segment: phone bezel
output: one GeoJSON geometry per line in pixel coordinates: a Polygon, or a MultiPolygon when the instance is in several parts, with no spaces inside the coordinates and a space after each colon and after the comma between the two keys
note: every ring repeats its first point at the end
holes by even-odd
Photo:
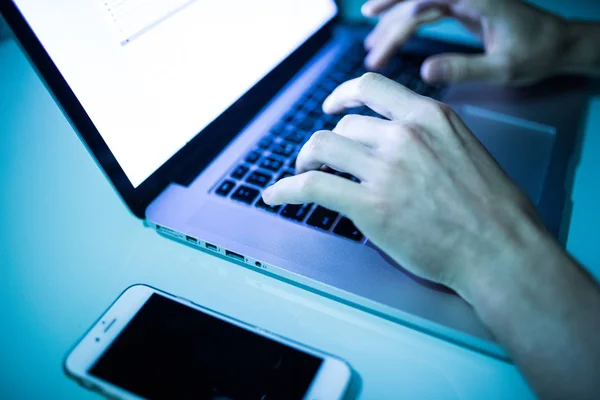
{"type": "Polygon", "coordinates": [[[94,390],[108,397],[129,400],[137,400],[142,398],[115,385],[90,375],[88,371],[102,355],[152,295],[157,294],[252,332],[303,352],[323,359],[323,363],[314,378],[304,399],[342,399],[349,387],[352,377],[352,371],[347,363],[328,354],[281,337],[258,327],[253,326],[206,308],[190,301],[149,286],[138,284],[126,289],[84,335],[66,357],[63,366],[66,374],[88,389],[94,390]]]}

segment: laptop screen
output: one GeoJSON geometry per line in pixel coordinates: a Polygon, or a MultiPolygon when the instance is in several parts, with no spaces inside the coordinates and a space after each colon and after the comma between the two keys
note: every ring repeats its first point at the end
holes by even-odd
{"type": "Polygon", "coordinates": [[[134,187],[138,186],[164,163],[335,16],[337,9],[333,0],[13,0],[75,94],[134,187]]]}

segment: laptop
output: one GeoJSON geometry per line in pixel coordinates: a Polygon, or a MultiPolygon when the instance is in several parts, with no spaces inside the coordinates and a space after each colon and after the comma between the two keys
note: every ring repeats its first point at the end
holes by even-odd
{"type": "MultiPolygon", "coordinates": [[[[269,207],[260,199],[263,188],[294,172],[296,154],[314,131],[333,128],[342,116],[323,115],[321,103],[338,84],[365,73],[362,41],[369,28],[342,24],[334,0],[225,0],[215,1],[179,0],[164,1],[142,0],[0,0],[0,9],[21,46],[95,160],[132,213],[161,235],[376,315],[504,360],[506,355],[467,303],[448,289],[422,281],[403,270],[372,244],[347,217],[314,204],[269,207]]],[[[536,205],[545,224],[558,238],[564,234],[569,207],[569,173],[585,102],[584,82],[570,78],[552,80],[532,88],[514,89],[475,84],[429,86],[419,78],[419,67],[427,56],[442,52],[478,52],[482,50],[424,38],[413,38],[381,73],[419,93],[450,104],[536,205]]],[[[376,115],[364,107],[348,112],[376,115]]]]}

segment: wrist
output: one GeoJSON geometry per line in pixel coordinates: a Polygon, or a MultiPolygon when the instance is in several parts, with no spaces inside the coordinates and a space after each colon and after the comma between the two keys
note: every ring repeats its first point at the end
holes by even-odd
{"type": "Polygon", "coordinates": [[[525,282],[544,268],[544,261],[553,259],[557,252],[563,252],[555,240],[545,228],[535,219],[524,213],[517,213],[517,215],[505,215],[505,221],[513,220],[517,223],[501,226],[487,237],[482,235],[482,243],[473,247],[481,250],[476,256],[472,257],[466,268],[462,268],[462,272],[454,288],[462,297],[475,307],[488,303],[496,303],[502,301],[501,297],[510,295],[512,289],[517,289],[521,283],[525,282]]]}
{"type": "Polygon", "coordinates": [[[517,230],[511,234],[512,240],[506,244],[506,250],[487,265],[481,265],[477,273],[473,273],[469,279],[465,281],[464,289],[470,303],[484,323],[488,324],[489,320],[502,321],[509,321],[516,307],[525,307],[524,302],[541,297],[544,291],[565,280],[565,272],[573,262],[558,243],[544,227],[532,222],[522,224],[517,230]]]}
{"type": "Polygon", "coordinates": [[[580,21],[566,21],[565,38],[563,56],[559,72],[564,73],[594,75],[600,75],[600,46],[597,45],[600,40],[600,24],[580,21]]]}

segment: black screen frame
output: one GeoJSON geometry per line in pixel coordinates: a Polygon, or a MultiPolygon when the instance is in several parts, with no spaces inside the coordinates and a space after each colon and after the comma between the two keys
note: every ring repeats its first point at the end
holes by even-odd
{"type": "Polygon", "coordinates": [[[339,20],[339,9],[333,18],[244,95],[191,140],[140,185],[134,188],[83,107],[19,10],[12,0],[0,0],[0,10],[16,39],[40,77],[88,150],[120,196],[134,215],[141,219],[145,219],[146,209],[155,198],[171,183],[188,184],[201,173],[242,130],[270,101],[332,37],[334,24],[339,20]]]}

